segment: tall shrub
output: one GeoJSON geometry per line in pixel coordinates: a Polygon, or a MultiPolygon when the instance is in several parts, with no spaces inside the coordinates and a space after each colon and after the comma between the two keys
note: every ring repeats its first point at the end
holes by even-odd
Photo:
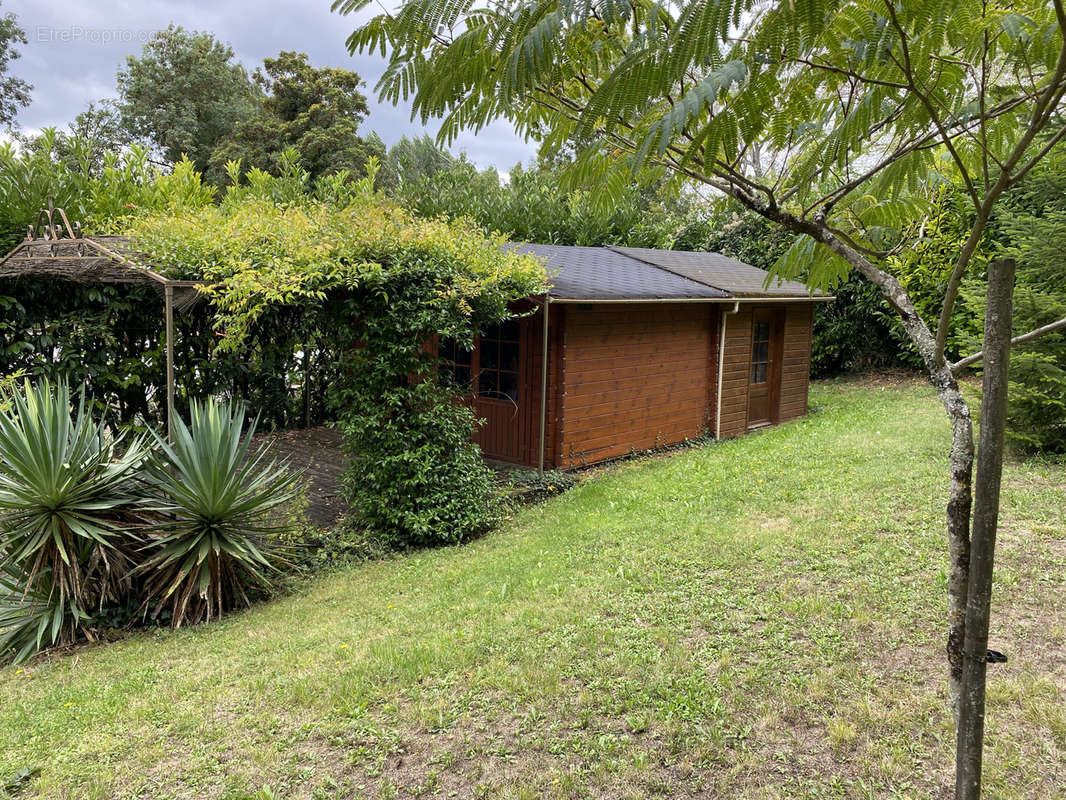
{"type": "MultiPolygon", "coordinates": [[[[367,338],[349,351],[346,361],[348,380],[335,390],[335,402],[351,462],[344,481],[346,496],[360,520],[392,545],[427,545],[455,543],[492,525],[495,508],[492,474],[471,438],[476,422],[473,411],[456,397],[456,391],[436,379],[436,355],[424,344],[437,334],[469,342],[472,338],[471,323],[457,307],[432,302],[441,274],[452,268],[440,254],[426,254],[419,268],[376,280],[373,289],[351,297],[347,304],[352,318],[371,321],[356,334],[367,338]]],[[[500,319],[507,314],[503,304],[491,310],[491,318],[500,319]]]]}
{"type": "Polygon", "coordinates": [[[189,215],[163,215],[139,219],[132,231],[138,248],[156,255],[155,264],[169,274],[202,277],[210,281],[222,352],[239,352],[255,325],[280,309],[298,309],[305,314],[336,314],[345,324],[337,326],[333,343],[342,359],[331,393],[333,407],[353,460],[344,485],[352,511],[385,540],[396,545],[455,542],[491,525],[494,505],[490,477],[471,438],[475,419],[455,391],[436,382],[436,356],[429,344],[438,336],[470,342],[480,326],[497,323],[509,316],[508,302],[544,292],[545,274],[540,262],[507,249],[502,237],[488,237],[468,220],[421,220],[371,192],[368,180],[349,206],[338,210],[313,200],[283,204],[248,197],[189,215]]]}

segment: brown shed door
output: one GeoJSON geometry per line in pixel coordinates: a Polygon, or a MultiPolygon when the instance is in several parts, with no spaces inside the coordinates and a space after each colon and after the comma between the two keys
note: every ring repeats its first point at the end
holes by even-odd
{"type": "Polygon", "coordinates": [[[751,359],[749,374],[748,409],[748,428],[775,423],[777,421],[780,392],[780,382],[784,319],[783,312],[771,310],[758,310],[753,313],[751,359]]]}
{"type": "Polygon", "coordinates": [[[486,456],[507,461],[524,461],[523,445],[526,438],[523,434],[525,429],[526,402],[521,330],[524,320],[511,320],[486,330],[480,338],[476,347],[475,413],[486,421],[476,434],[477,441],[486,456]]]}

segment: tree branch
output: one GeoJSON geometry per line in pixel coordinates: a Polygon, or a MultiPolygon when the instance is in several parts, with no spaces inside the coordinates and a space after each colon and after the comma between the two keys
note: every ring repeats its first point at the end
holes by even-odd
{"type": "MultiPolygon", "coordinates": [[[[1015,345],[1024,343],[1060,329],[1066,328],[1066,317],[1021,335],[1012,338],[1010,343],[1012,347],[1015,345]]],[[[983,351],[979,351],[958,361],[951,365],[952,372],[957,372],[979,361],[983,358],[983,351]]]]}
{"type": "MultiPolygon", "coordinates": [[[[974,205],[977,217],[968,239],[953,270],[946,287],[945,295],[936,331],[936,355],[938,360],[943,360],[951,318],[962,279],[973,255],[995,203],[1004,190],[1010,186],[1013,179],[1012,171],[1017,167],[1035,138],[1043,128],[1066,91],[1066,38],[1063,39],[1055,69],[1047,85],[1037,96],[1029,121],[1004,164],[994,185],[987,188],[983,201],[974,205]]],[[[1061,0],[1053,0],[1061,34],[1066,37],[1066,17],[1061,0]]],[[[1023,168],[1026,173],[1040,159],[1033,159],[1023,168]]]]}

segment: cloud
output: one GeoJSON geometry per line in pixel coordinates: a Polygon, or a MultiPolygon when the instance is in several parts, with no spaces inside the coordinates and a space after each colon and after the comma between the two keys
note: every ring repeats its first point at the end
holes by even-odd
{"type": "MultiPolygon", "coordinates": [[[[317,0],[312,3],[271,0],[250,4],[236,0],[143,0],[100,0],[92,3],[58,0],[45,4],[37,0],[7,0],[0,10],[15,13],[30,42],[22,50],[22,58],[11,64],[11,72],[33,84],[32,103],[18,117],[22,128],[63,127],[90,102],[115,95],[116,73],[128,54],[137,54],[153,32],[173,23],[191,30],[209,31],[232,46],[239,59],[251,69],[283,49],[308,53],[313,64],[342,67],[356,72],[366,80],[371,112],[364,129],[376,131],[387,144],[407,135],[435,134],[438,126],[433,122],[427,129],[410,118],[410,109],[376,102],[373,89],[385,66],[379,55],[348,55],[344,39],[369,13],[344,17],[329,12],[330,0],[317,0]]],[[[466,152],[472,161],[482,167],[494,166],[502,171],[535,155],[535,145],[522,140],[507,121],[498,121],[477,134],[462,133],[451,149],[466,152]]]]}

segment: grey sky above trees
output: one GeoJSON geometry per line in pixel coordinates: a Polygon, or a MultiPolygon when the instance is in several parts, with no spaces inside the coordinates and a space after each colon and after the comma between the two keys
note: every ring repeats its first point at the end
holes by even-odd
{"type": "MultiPolygon", "coordinates": [[[[152,33],[173,23],[189,30],[209,31],[232,46],[239,59],[251,70],[282,50],[306,52],[315,66],[336,66],[357,72],[364,80],[371,111],[361,129],[365,134],[374,129],[386,143],[424,132],[420,123],[410,121],[409,108],[377,103],[373,88],[385,65],[379,55],[348,56],[344,43],[354,20],[330,13],[330,0],[297,3],[266,0],[253,4],[236,0],[99,0],[89,3],[66,0],[3,0],[2,11],[15,13],[30,42],[19,47],[23,57],[11,64],[11,72],[34,86],[30,105],[21,111],[16,121],[24,129],[36,130],[46,126],[65,127],[89,102],[116,95],[116,73],[128,54],[138,54],[152,33]]],[[[479,134],[463,133],[452,148],[456,152],[463,150],[481,167],[494,166],[502,170],[534,157],[534,146],[519,139],[507,122],[496,122],[479,134]]],[[[436,133],[435,123],[428,132],[436,133]]]]}

